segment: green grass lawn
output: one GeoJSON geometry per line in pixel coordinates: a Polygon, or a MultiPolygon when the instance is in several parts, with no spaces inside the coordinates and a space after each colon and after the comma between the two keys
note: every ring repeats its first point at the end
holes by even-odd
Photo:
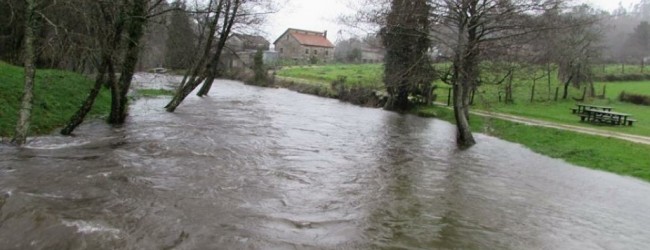
{"type": "Polygon", "coordinates": [[[300,66],[288,67],[279,71],[278,74],[279,76],[303,79],[327,83],[328,84],[342,76],[346,77],[346,83],[353,85],[358,85],[373,88],[383,88],[383,83],[382,79],[383,75],[383,65],[379,64],[360,64],[350,65],[336,65],[314,66],[300,66]]]}
{"type": "MultiPolygon", "coordinates": [[[[488,85],[481,86],[475,97],[475,109],[492,111],[572,125],[594,128],[639,135],[650,136],[650,107],[617,101],[619,94],[623,91],[640,94],[650,95],[650,81],[644,82],[619,82],[597,83],[595,87],[598,93],[602,94],[603,86],[606,85],[606,99],[595,99],[586,101],[591,104],[614,107],[614,111],[632,114],[637,121],[632,127],[626,126],[602,126],[579,122],[580,118],[569,110],[574,107],[577,102],[572,99],[555,101],[548,101],[547,86],[537,88],[534,102],[530,102],[531,85],[520,84],[514,88],[514,94],[515,104],[507,104],[498,101],[498,93],[503,88],[502,86],[488,85]]],[[[442,85],[437,91],[439,102],[446,103],[448,98],[448,86],[442,85]]],[[[568,96],[578,98],[582,96],[582,91],[571,87],[568,96]]],[[[550,97],[553,99],[555,86],[553,85],[550,97]]]]}
{"type": "MultiPolygon", "coordinates": [[[[635,177],[645,180],[650,182],[650,145],[643,145],[616,139],[588,135],[555,129],[530,126],[502,120],[476,116],[471,116],[472,130],[501,138],[505,140],[521,144],[538,153],[555,158],[563,159],[573,164],[635,177]]],[[[418,112],[425,116],[434,116],[453,123],[454,119],[452,110],[441,107],[423,107],[418,112]]]]}
{"type": "MultiPolygon", "coordinates": [[[[58,70],[37,70],[34,92],[35,96],[30,133],[32,135],[49,133],[55,129],[63,126],[79,107],[94,83],[82,75],[58,70]]],[[[9,137],[13,136],[20,102],[23,90],[23,69],[0,61],[0,137],[9,137]]],[[[102,91],[98,97],[90,115],[95,117],[108,114],[110,110],[110,91],[102,91]]]]}

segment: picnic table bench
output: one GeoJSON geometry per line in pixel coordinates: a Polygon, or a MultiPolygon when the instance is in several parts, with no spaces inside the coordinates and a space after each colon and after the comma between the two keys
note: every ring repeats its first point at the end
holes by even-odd
{"type": "Polygon", "coordinates": [[[578,103],[580,104],[576,104],[577,108],[572,108],[572,112],[575,114],[582,114],[588,109],[593,109],[607,111],[612,111],[613,107],[605,106],[592,105],[588,104],[584,104],[578,103]]]}
{"type": "Polygon", "coordinates": [[[616,125],[623,125],[632,126],[636,120],[632,118],[632,114],[621,113],[612,111],[613,107],[578,103],[576,104],[577,108],[571,108],[574,114],[576,114],[580,116],[582,122],[588,122],[605,124],[616,125]]]}
{"type": "Polygon", "coordinates": [[[623,125],[632,126],[636,120],[632,119],[630,114],[602,110],[594,109],[586,109],[580,116],[582,121],[615,125],[623,125]]]}

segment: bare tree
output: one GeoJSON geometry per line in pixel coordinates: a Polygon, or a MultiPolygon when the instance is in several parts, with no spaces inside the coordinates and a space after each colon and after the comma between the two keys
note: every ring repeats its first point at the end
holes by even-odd
{"type": "Polygon", "coordinates": [[[531,20],[535,15],[539,15],[546,9],[556,6],[561,0],[538,1],[534,0],[515,0],[509,1],[487,0],[436,0],[433,6],[434,16],[440,29],[433,34],[437,43],[448,47],[452,54],[451,82],[454,92],[453,98],[454,110],[458,132],[457,141],[459,147],[464,148],[470,147],[476,143],[469,126],[470,93],[480,84],[480,75],[479,64],[485,58],[481,55],[488,49],[500,48],[502,53],[510,53],[512,43],[517,42],[517,38],[549,28],[531,20]]]}
{"type": "Polygon", "coordinates": [[[35,73],[36,71],[35,62],[35,50],[34,45],[36,34],[35,34],[39,24],[36,15],[36,9],[38,4],[36,0],[26,0],[25,16],[24,47],[24,53],[23,57],[24,63],[24,88],[23,95],[14,137],[12,142],[21,145],[25,144],[26,142],[30,126],[34,94],[33,95],[35,73]]]}
{"type": "Polygon", "coordinates": [[[112,124],[121,124],[125,122],[127,116],[128,100],[127,96],[134,73],[136,68],[146,21],[161,12],[153,13],[164,0],[124,0],[119,2],[111,2],[99,1],[87,3],[85,10],[91,13],[94,18],[87,21],[94,27],[88,38],[100,48],[96,53],[94,63],[98,72],[94,85],[86,99],[82,104],[80,108],[71,118],[69,124],[60,132],[65,135],[69,135],[82,122],[92,106],[100,90],[102,85],[107,85],[111,90],[111,111],[108,122],[112,124]],[[121,70],[119,80],[116,74],[117,64],[121,70]],[[122,59],[117,55],[122,53],[122,59]]]}
{"type": "Polygon", "coordinates": [[[191,69],[189,69],[178,88],[174,97],[165,107],[168,112],[174,112],[187,96],[200,85],[204,84],[197,94],[199,96],[206,96],[209,92],[215,80],[221,74],[220,59],[232,30],[238,25],[251,25],[258,24],[263,20],[262,16],[272,12],[270,4],[273,1],[267,0],[211,0],[205,10],[201,11],[196,11],[204,13],[204,18],[198,20],[204,20],[206,24],[201,25],[206,32],[200,35],[201,53],[196,58],[191,69]]]}

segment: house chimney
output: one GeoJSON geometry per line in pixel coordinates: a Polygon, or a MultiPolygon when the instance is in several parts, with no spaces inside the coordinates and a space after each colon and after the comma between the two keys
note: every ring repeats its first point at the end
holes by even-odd
{"type": "Polygon", "coordinates": [[[328,33],[326,29],[323,34],[324,37],[327,38],[327,35],[328,33]]]}

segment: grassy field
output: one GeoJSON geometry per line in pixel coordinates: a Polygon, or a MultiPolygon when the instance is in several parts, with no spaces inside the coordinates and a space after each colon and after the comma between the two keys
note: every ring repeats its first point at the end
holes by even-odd
{"type": "Polygon", "coordinates": [[[278,72],[279,76],[303,79],[328,83],[334,81],[343,76],[347,78],[346,83],[353,85],[358,85],[373,88],[382,88],[383,84],[382,80],[383,74],[383,65],[379,64],[359,64],[355,65],[336,65],[314,66],[296,66],[284,68],[278,72]]]}
{"type": "Polygon", "coordinates": [[[605,65],[597,65],[593,67],[594,74],[599,75],[614,75],[633,74],[650,73],[650,64],[643,67],[639,64],[607,64],[605,65]]]}
{"type": "MultiPolygon", "coordinates": [[[[573,164],[635,177],[645,180],[650,182],[650,145],[637,144],[621,140],[581,134],[554,129],[529,126],[501,120],[476,116],[472,116],[472,130],[501,138],[505,140],[521,144],[538,153],[555,158],[563,159],[573,164]]],[[[452,110],[441,107],[425,107],[418,111],[421,115],[434,116],[453,123],[454,119],[452,110]]]]}
{"type": "MultiPolygon", "coordinates": [[[[538,88],[535,97],[534,102],[530,102],[531,89],[531,85],[521,84],[515,88],[514,94],[515,104],[507,104],[498,102],[498,96],[497,92],[503,88],[499,86],[482,86],[476,95],[475,100],[475,108],[544,120],[566,124],[587,127],[595,127],[606,130],[646,136],[650,136],[650,107],[631,104],[618,101],[619,94],[623,91],[640,94],[650,95],[650,81],[646,82],[619,82],[597,83],[595,87],[600,95],[605,84],[606,86],[606,98],[589,100],[586,102],[594,104],[613,107],[614,111],[632,114],[637,121],[632,127],[626,126],[602,126],[585,123],[580,122],[579,116],[573,115],[570,109],[574,107],[577,102],[570,98],[568,100],[548,101],[546,91],[542,88],[538,88]]],[[[439,96],[438,102],[446,103],[448,95],[448,86],[443,86],[437,92],[439,96]]],[[[578,98],[582,96],[582,91],[570,87],[569,96],[578,98]]],[[[551,97],[555,94],[553,90],[551,97]]]]}
{"type": "MultiPolygon", "coordinates": [[[[37,70],[35,86],[35,95],[34,106],[30,135],[49,133],[55,129],[64,125],[79,107],[93,85],[92,81],[78,74],[56,70],[37,70]]],[[[12,137],[23,89],[23,69],[0,61],[0,137],[12,137]]],[[[110,107],[110,94],[107,90],[101,92],[90,115],[95,117],[108,114],[110,107]]]]}

